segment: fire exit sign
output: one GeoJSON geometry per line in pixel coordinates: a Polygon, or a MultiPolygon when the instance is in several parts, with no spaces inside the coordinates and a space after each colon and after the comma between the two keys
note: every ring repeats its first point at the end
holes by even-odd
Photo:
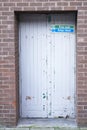
{"type": "Polygon", "coordinates": [[[51,32],[74,32],[75,30],[75,29],[74,25],[61,25],[55,24],[57,25],[52,25],[51,28],[51,32]]]}

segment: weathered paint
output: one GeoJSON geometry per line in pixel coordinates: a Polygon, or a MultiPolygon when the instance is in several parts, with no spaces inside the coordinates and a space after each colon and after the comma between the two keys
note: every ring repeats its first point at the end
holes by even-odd
{"type": "Polygon", "coordinates": [[[31,97],[30,96],[26,96],[26,100],[31,100],[31,97]]]}
{"type": "Polygon", "coordinates": [[[21,116],[24,117],[50,117],[48,118],[57,117],[75,117],[74,103],[75,93],[75,74],[74,76],[75,60],[74,56],[75,54],[75,32],[71,33],[67,32],[52,33],[50,30],[51,25],[55,25],[60,24],[64,25],[66,24],[74,27],[75,25],[75,18],[73,14],[68,15],[62,14],[48,15],[42,14],[44,15],[33,15],[35,16],[30,15],[24,16],[23,14],[20,18],[20,51],[20,79],[21,77],[20,83],[21,109],[21,116]]]}

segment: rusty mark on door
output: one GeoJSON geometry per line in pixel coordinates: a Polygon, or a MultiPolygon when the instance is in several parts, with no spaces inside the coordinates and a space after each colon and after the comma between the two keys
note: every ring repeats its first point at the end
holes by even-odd
{"type": "Polygon", "coordinates": [[[31,97],[30,96],[26,96],[26,100],[31,100],[31,97]]]}

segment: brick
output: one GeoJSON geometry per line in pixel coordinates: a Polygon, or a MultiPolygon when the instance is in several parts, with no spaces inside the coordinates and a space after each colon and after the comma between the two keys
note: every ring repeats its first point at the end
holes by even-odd
{"type": "Polygon", "coordinates": [[[14,42],[14,39],[13,39],[7,38],[9,39],[3,39],[3,42],[14,42]]]}
{"type": "Polygon", "coordinates": [[[78,10],[87,10],[87,7],[83,7],[85,6],[81,7],[77,7],[78,10]]]}
{"type": "Polygon", "coordinates": [[[28,6],[30,4],[28,3],[17,3],[17,6],[28,6]]]}
{"type": "Polygon", "coordinates": [[[2,12],[9,11],[9,7],[0,7],[0,10],[1,12],[4,11],[2,12]]]}
{"type": "Polygon", "coordinates": [[[68,6],[68,2],[57,2],[57,6],[68,6]]]}
{"type": "Polygon", "coordinates": [[[87,109],[87,106],[84,106],[84,109],[87,109]]]}
{"type": "Polygon", "coordinates": [[[77,1],[75,0],[63,0],[68,2],[73,1],[77,1]]]}
{"type": "Polygon", "coordinates": [[[87,2],[83,2],[83,6],[87,6],[87,2]]]}
{"type": "Polygon", "coordinates": [[[55,8],[55,3],[51,2],[53,3],[43,3],[44,8],[45,7],[48,6],[52,6],[50,7],[54,6],[55,8]]]}
{"type": "Polygon", "coordinates": [[[0,25],[0,29],[4,29],[8,26],[5,25],[0,25]]]}
{"type": "MultiPolygon", "coordinates": [[[[51,2],[57,2],[57,1],[57,0],[49,0],[51,2]]],[[[62,0],[58,0],[59,2],[60,1],[62,0]]]]}
{"type": "Polygon", "coordinates": [[[0,0],[0,2],[4,3],[2,2],[8,2],[8,0],[0,0]]]}
{"type": "MultiPolygon", "coordinates": [[[[87,102],[78,102],[78,105],[87,105],[87,102]]],[[[78,97],[79,95],[85,97],[87,96],[87,94],[79,94],[78,97]]],[[[87,112],[87,111],[86,110],[86,112],[87,112]]]]}
{"type": "Polygon", "coordinates": [[[36,0],[36,2],[48,2],[50,0],[36,0]]]}
{"type": "Polygon", "coordinates": [[[87,18],[87,16],[78,16],[78,19],[81,20],[87,18]]]}
{"type": "Polygon", "coordinates": [[[8,6],[7,7],[11,6],[15,6],[15,3],[10,3],[12,2],[8,3],[4,3],[4,6],[8,6]]]}
{"type": "Polygon", "coordinates": [[[30,6],[35,6],[33,7],[38,6],[42,6],[42,3],[30,3],[30,6]]]}
{"type": "Polygon", "coordinates": [[[80,6],[81,7],[82,6],[82,2],[70,2],[70,6],[80,6]]]}
{"type": "Polygon", "coordinates": [[[0,19],[5,20],[7,20],[7,16],[0,16],[0,19]]]}
{"type": "Polygon", "coordinates": [[[9,12],[11,11],[7,12],[2,12],[2,15],[13,15],[13,12],[9,12]]]}
{"type": "Polygon", "coordinates": [[[63,9],[63,7],[51,7],[51,10],[55,11],[58,10],[59,10],[59,11],[63,9]]]}
{"type": "Polygon", "coordinates": [[[26,11],[32,11],[33,10],[34,12],[35,8],[36,7],[23,7],[23,10],[26,11]]]}
{"type": "Polygon", "coordinates": [[[0,3],[0,7],[2,7],[2,3],[0,3]]]}
{"type": "Polygon", "coordinates": [[[21,0],[10,0],[8,1],[12,3],[13,2],[14,3],[19,2],[19,3],[23,1],[21,0]]]}
{"type": "Polygon", "coordinates": [[[73,10],[77,10],[77,7],[73,7],[75,6],[71,7],[64,7],[64,10],[71,10],[69,11],[73,10]]]}
{"type": "MultiPolygon", "coordinates": [[[[2,33],[6,34],[5,33],[7,34],[8,33],[14,34],[14,30],[12,30],[6,29],[8,30],[4,29],[3,28],[2,33]]],[[[5,40],[4,39],[4,41],[5,41],[5,40]]]]}
{"type": "MultiPolygon", "coordinates": [[[[36,0],[21,0],[24,2],[36,2],[36,0]]],[[[39,1],[41,2],[43,0],[39,1]]]]}
{"type": "Polygon", "coordinates": [[[78,42],[78,45],[81,46],[86,46],[87,44],[86,42],[78,42]]]}
{"type": "Polygon", "coordinates": [[[49,7],[37,7],[37,8],[38,11],[43,10],[41,11],[45,10],[49,10],[49,7]]]}
{"type": "Polygon", "coordinates": [[[8,24],[12,25],[10,24],[14,24],[14,21],[2,21],[3,27],[5,23],[7,25],[8,24]]]}

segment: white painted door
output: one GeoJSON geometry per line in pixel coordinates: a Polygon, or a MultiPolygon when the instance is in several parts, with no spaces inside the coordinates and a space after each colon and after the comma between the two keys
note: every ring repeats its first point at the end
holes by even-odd
{"type": "Polygon", "coordinates": [[[63,27],[67,25],[70,26],[75,26],[75,16],[72,14],[54,14],[48,15],[44,14],[38,15],[40,14],[36,15],[25,15],[27,16],[22,15],[20,18],[19,38],[20,46],[20,99],[20,113],[21,117],[41,117],[46,118],[46,117],[50,118],[57,117],[64,117],[68,116],[71,117],[75,117],[74,103],[75,95],[75,77],[74,73],[75,65],[75,28],[73,32],[69,32],[66,30],[58,31],[52,30],[57,24],[57,26],[61,25],[63,27]]]}

